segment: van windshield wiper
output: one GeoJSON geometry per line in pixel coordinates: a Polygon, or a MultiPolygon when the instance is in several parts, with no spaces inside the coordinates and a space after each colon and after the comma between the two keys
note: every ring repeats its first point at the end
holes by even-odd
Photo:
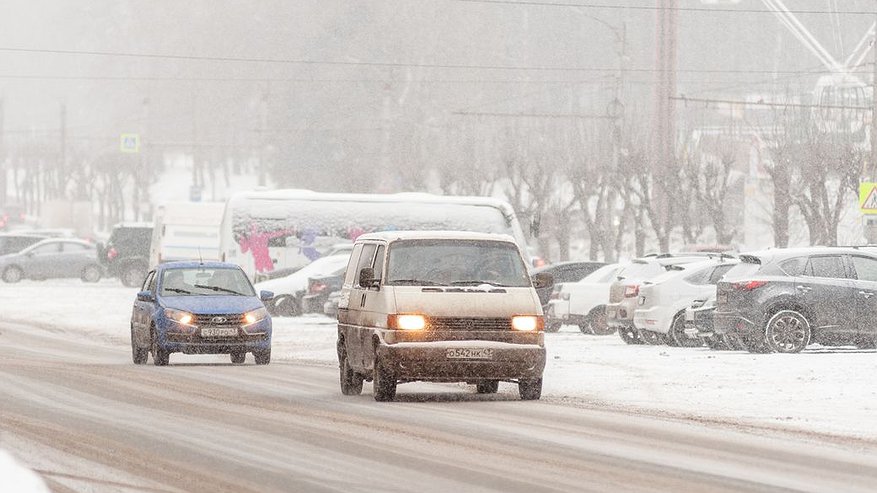
{"type": "Polygon", "coordinates": [[[229,293],[235,295],[241,296],[245,296],[245,294],[229,289],[221,287],[197,284],[193,287],[204,289],[209,289],[215,292],[218,291],[229,293]]]}
{"type": "Polygon", "coordinates": [[[452,281],[451,285],[468,285],[475,286],[484,284],[488,284],[493,286],[502,287],[512,287],[508,285],[500,283],[496,281],[490,280],[460,280],[456,281],[452,281]]]}
{"type": "Polygon", "coordinates": [[[415,279],[395,279],[389,281],[388,284],[393,285],[415,285],[436,286],[440,286],[445,285],[434,281],[415,279]]]}

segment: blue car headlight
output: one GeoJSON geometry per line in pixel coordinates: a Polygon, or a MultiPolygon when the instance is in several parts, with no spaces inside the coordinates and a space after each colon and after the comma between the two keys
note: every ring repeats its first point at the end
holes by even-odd
{"type": "Polygon", "coordinates": [[[244,327],[246,327],[257,323],[263,320],[268,317],[268,313],[265,307],[261,307],[257,309],[249,312],[244,315],[244,327]]]}
{"type": "Polygon", "coordinates": [[[188,312],[169,308],[164,308],[164,315],[168,318],[174,321],[179,324],[191,327],[195,327],[194,323],[195,319],[194,315],[188,312]]]}

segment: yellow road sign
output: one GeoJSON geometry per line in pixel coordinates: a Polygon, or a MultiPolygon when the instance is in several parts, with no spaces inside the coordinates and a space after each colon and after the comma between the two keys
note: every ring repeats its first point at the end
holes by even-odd
{"type": "Polygon", "coordinates": [[[860,183],[859,192],[859,201],[860,211],[864,214],[877,214],[877,183],[869,182],[860,183]]]}
{"type": "Polygon", "coordinates": [[[124,153],[139,153],[140,141],[139,134],[121,134],[120,141],[120,151],[124,153]]]}

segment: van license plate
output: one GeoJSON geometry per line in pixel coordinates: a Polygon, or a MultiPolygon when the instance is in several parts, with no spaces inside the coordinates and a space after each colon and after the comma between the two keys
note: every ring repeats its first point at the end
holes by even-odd
{"type": "Polygon", "coordinates": [[[451,359],[493,359],[493,350],[488,348],[450,348],[446,350],[446,358],[451,359]]]}
{"type": "Polygon", "coordinates": [[[238,335],[238,330],[235,328],[201,328],[201,337],[233,337],[238,335]]]}

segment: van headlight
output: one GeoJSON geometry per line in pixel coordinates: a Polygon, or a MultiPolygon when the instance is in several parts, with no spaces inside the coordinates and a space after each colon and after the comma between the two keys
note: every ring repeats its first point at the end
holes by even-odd
{"type": "Polygon", "coordinates": [[[244,326],[252,325],[265,319],[268,315],[267,308],[262,307],[255,310],[248,312],[244,315],[244,326]]]}
{"type": "Polygon", "coordinates": [[[423,330],[426,326],[426,319],[423,315],[415,314],[394,314],[389,316],[388,324],[389,328],[405,330],[423,330]]]}
{"type": "Polygon", "coordinates": [[[166,317],[182,325],[190,326],[194,326],[194,322],[195,318],[194,315],[188,312],[169,308],[165,308],[164,313],[166,317]]]}
{"type": "Polygon", "coordinates": [[[512,329],[520,331],[536,331],[544,329],[544,322],[543,317],[531,315],[521,315],[512,317],[512,329]]]}

